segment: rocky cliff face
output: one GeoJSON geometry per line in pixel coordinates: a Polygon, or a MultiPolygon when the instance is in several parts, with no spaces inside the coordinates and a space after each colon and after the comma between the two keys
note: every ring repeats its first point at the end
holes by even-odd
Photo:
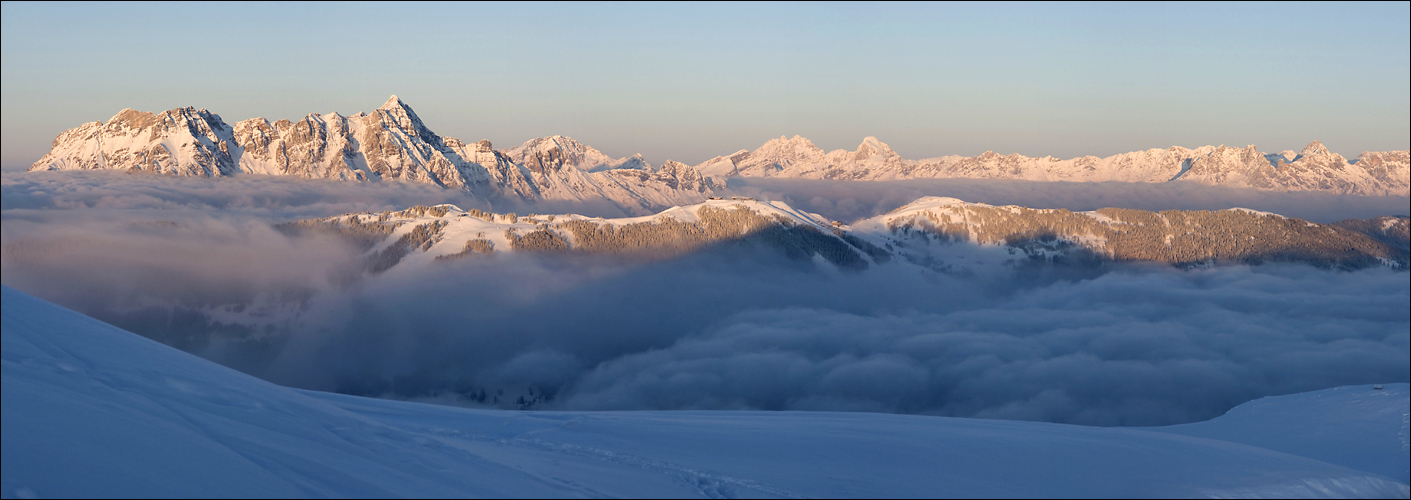
{"type": "Polygon", "coordinates": [[[397,181],[427,183],[491,198],[506,197],[527,201],[608,199],[632,213],[649,213],[669,206],[701,202],[717,185],[689,168],[654,169],[638,156],[615,160],[569,138],[559,136],[535,140],[506,152],[495,151],[488,141],[469,143],[433,133],[408,105],[394,95],[374,112],[349,116],[310,114],[300,121],[249,119],[230,126],[205,109],[181,108],[158,114],[124,110],[105,123],[93,122],[62,133],[55,141],[52,149],[29,170],[107,169],[175,175],[212,177],[245,174],[276,175],[347,181],[397,181]]]}
{"type": "Polygon", "coordinates": [[[52,150],[32,166],[30,170],[79,170],[110,169],[175,175],[217,177],[238,173],[238,151],[233,151],[232,129],[217,116],[205,110],[187,107],[175,109],[158,114],[124,109],[105,123],[91,122],[61,133],[54,141],[52,150]]]}
{"type": "Polygon", "coordinates": [[[262,118],[249,119],[236,124],[233,142],[240,151],[240,166],[242,172],[272,175],[288,175],[306,178],[368,181],[391,180],[431,183],[449,188],[468,189],[487,184],[490,179],[483,168],[475,168],[456,155],[441,138],[429,130],[411,108],[394,96],[381,107],[368,114],[359,113],[347,118],[335,113],[327,115],[312,114],[297,122],[282,120],[272,123],[262,118]]]}
{"type": "Polygon", "coordinates": [[[713,158],[694,167],[704,174],[719,176],[771,177],[844,180],[886,180],[928,178],[972,178],[1083,182],[1182,182],[1283,191],[1319,191],[1365,195],[1407,195],[1411,190],[1411,165],[1407,151],[1368,152],[1351,161],[1329,151],[1316,140],[1299,153],[1265,154],[1252,145],[1244,148],[1206,146],[1194,149],[1179,147],[1131,152],[1103,158],[1091,156],[1062,160],[1050,156],[1034,158],[1016,154],[1002,155],[990,151],[975,157],[951,156],[919,160],[905,160],[878,139],[868,136],[855,151],[841,150],[825,152],[807,139],[797,136],[770,140],[753,151],[743,150],[730,155],[713,158]]]}

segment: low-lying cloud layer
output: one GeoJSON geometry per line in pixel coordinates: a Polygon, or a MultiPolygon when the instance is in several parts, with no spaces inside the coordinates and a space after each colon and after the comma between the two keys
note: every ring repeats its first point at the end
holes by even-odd
{"type": "Polygon", "coordinates": [[[115,171],[69,171],[65,172],[6,172],[0,179],[0,208],[7,210],[71,210],[75,209],[122,210],[211,211],[226,215],[238,214],[251,217],[286,219],[321,217],[351,212],[400,210],[410,206],[450,203],[466,209],[474,208],[499,212],[578,213],[595,216],[619,217],[632,215],[608,201],[526,203],[520,200],[482,198],[461,190],[447,189],[429,184],[392,182],[378,183],[343,182],[253,175],[216,179],[120,173],[115,171]]]}
{"type": "Polygon", "coordinates": [[[399,279],[330,301],[330,313],[280,347],[277,360],[256,373],[283,383],[320,389],[409,398],[506,390],[509,396],[547,393],[554,398],[536,407],[550,409],[659,409],[860,410],[1035,420],[1103,425],[1157,425],[1208,419],[1253,398],[1351,384],[1408,380],[1408,285],[1404,273],[1376,270],[1351,273],[1290,266],[1183,271],[1164,268],[1131,269],[1080,281],[976,283],[959,280],[931,281],[875,269],[860,274],[821,272],[770,258],[727,253],[628,270],[559,267],[527,261],[488,263],[399,279]]]}
{"type": "MultiPolygon", "coordinates": [[[[459,191],[421,183],[354,183],[249,175],[236,178],[209,179],[126,174],[108,171],[78,171],[70,172],[6,172],[0,179],[0,209],[202,210],[291,219],[326,216],[352,212],[398,210],[414,205],[456,204],[461,207],[501,212],[572,213],[605,217],[635,216],[607,201],[526,203],[519,200],[487,200],[459,191]]],[[[859,182],[787,179],[731,178],[726,194],[781,201],[846,223],[883,214],[923,196],[949,196],[972,202],[1087,211],[1107,207],[1153,210],[1213,210],[1242,207],[1325,223],[1345,219],[1407,214],[1408,197],[1344,196],[1318,192],[1277,192],[1176,183],[1086,183],[972,179],[928,179],[876,182],[859,182]]]]}
{"type": "Polygon", "coordinates": [[[1215,271],[1111,273],[1093,280],[1059,283],[1002,295],[976,308],[869,315],[814,308],[771,309],[732,315],[698,336],[681,339],[669,348],[624,356],[602,364],[583,377],[562,405],[569,408],[756,408],[790,410],[852,410],[921,413],[1109,425],[1167,424],[1211,418],[1231,406],[1256,397],[1345,384],[1408,378],[1406,276],[1382,272],[1345,274],[1290,267],[1254,270],[1242,268],[1215,271]]]}
{"type": "MultiPolygon", "coordinates": [[[[427,269],[397,268],[344,289],[329,284],[328,274],[353,256],[346,244],[328,239],[287,237],[268,224],[303,217],[440,202],[475,204],[438,189],[412,185],[363,186],[261,178],[216,180],[135,178],[131,176],[7,176],[3,184],[4,283],[278,383],[312,389],[487,406],[530,406],[542,409],[695,409],[856,410],[1022,419],[1104,425],[1155,425],[1206,419],[1256,397],[1357,383],[1406,382],[1411,375],[1411,284],[1404,273],[1379,269],[1345,273],[1288,265],[1182,271],[1163,266],[1115,266],[1091,274],[995,273],[982,278],[924,277],[900,266],[879,265],[862,272],[835,271],[760,248],[728,246],[674,260],[632,265],[585,257],[497,256],[457,260],[427,269]]],[[[1025,184],[1009,181],[933,192],[921,184],[849,188],[831,182],[791,185],[771,192],[861,214],[879,210],[911,192],[1020,204],[1025,184]]],[[[1379,199],[1302,198],[1274,193],[1263,202],[1304,203],[1306,209],[1341,219],[1382,205],[1379,199]]],[[[1036,207],[1084,203],[1085,186],[1031,192],[1036,207]]],[[[1224,200],[1219,190],[1168,199],[1169,203],[1224,200]]],[[[1135,190],[1120,195],[1136,200],[1151,193],[1135,190]]],[[[1111,196],[1094,206],[1123,205],[1111,196]]],[[[1208,208],[1136,205],[1140,208],[1208,208]]]]}

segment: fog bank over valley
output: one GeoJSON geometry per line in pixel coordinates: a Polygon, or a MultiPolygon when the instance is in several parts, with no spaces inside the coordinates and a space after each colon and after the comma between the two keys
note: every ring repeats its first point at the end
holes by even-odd
{"type": "MultiPolygon", "coordinates": [[[[398,210],[414,205],[454,204],[462,208],[502,212],[554,214],[572,213],[596,217],[638,216],[606,200],[578,202],[479,198],[470,193],[417,183],[341,183],[285,177],[248,175],[234,178],[198,178],[128,174],[106,171],[68,171],[64,172],[7,172],[0,176],[3,209],[176,209],[217,210],[280,219],[328,216],[348,212],[398,210]]],[[[784,201],[797,208],[845,222],[881,215],[924,196],[949,196],[970,202],[1083,211],[1109,207],[1149,210],[1214,210],[1242,207],[1325,223],[1346,219],[1408,214],[1408,198],[1395,196],[1358,196],[1313,192],[1283,192],[1213,186],[1111,182],[1052,182],[982,179],[920,179],[896,181],[847,181],[734,177],[718,196],[746,196],[764,200],[784,201]]]]}
{"type": "MultiPolygon", "coordinates": [[[[1411,371],[1411,287],[1404,272],[1377,268],[1348,272],[1290,264],[1182,270],[1167,265],[1115,264],[1080,271],[1051,267],[963,276],[918,273],[893,263],[848,270],[749,244],[714,246],[673,258],[642,263],[591,255],[498,254],[393,270],[349,283],[332,279],[360,250],[328,235],[293,236],[273,229],[274,223],[350,212],[396,210],[417,204],[453,203],[467,209],[623,217],[614,205],[507,206],[420,184],[354,185],[266,178],[187,179],[102,173],[5,174],[3,181],[3,283],[270,381],[300,388],[480,407],[580,410],[713,409],[876,411],[1107,425],[1157,425],[1205,420],[1256,397],[1361,383],[1406,382],[1411,371]]],[[[1154,190],[1144,186],[960,180],[857,183],[752,179],[729,185],[734,194],[775,200],[843,222],[887,212],[924,195],[951,196],[973,202],[1084,210],[1111,206],[1149,210],[1246,207],[1324,222],[1405,212],[1406,200],[1211,188],[1154,190]]]]}

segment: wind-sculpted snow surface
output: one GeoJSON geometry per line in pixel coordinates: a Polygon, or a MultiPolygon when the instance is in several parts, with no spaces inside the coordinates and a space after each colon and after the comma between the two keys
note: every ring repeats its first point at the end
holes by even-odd
{"type": "MultiPolygon", "coordinates": [[[[723,412],[617,413],[529,412],[470,410],[291,390],[243,375],[4,287],[0,319],[3,323],[2,458],[0,462],[0,495],[7,497],[409,496],[500,497],[1010,497],[1250,497],[1407,497],[1407,486],[1381,474],[1243,444],[1150,430],[1085,427],[1038,423],[872,414],[723,412]]],[[[1384,431],[1390,415],[1375,408],[1330,408],[1317,397],[1301,399],[1292,413],[1354,412],[1358,419],[1334,423],[1315,418],[1295,425],[1345,437],[1344,446],[1373,448],[1396,435],[1384,431]]],[[[1256,411],[1251,414],[1277,417],[1281,425],[1298,419],[1256,411]]],[[[1263,420],[1245,418],[1234,426],[1260,426],[1263,420]]],[[[1393,397],[1405,407],[1405,390],[1393,397]]]]}
{"type": "Polygon", "coordinates": [[[951,156],[918,160],[906,160],[873,136],[866,138],[855,151],[837,150],[826,153],[804,137],[781,137],[767,142],[754,151],[743,150],[708,160],[696,166],[703,174],[718,176],[770,177],[867,181],[936,178],[1019,179],[1041,181],[1098,182],[1108,181],[1158,183],[1173,182],[1282,191],[1324,191],[1346,194],[1407,196],[1411,189],[1411,158],[1407,151],[1365,152],[1352,161],[1331,152],[1316,140],[1299,153],[1265,154],[1250,145],[1244,148],[1205,146],[1192,149],[1177,146],[1125,153],[1104,158],[1091,156],[1062,160],[1050,156],[1035,158],[1014,154],[1003,156],[990,151],[975,157],[951,156]]]}
{"type": "Polygon", "coordinates": [[[633,213],[647,213],[677,204],[701,201],[716,184],[689,168],[652,168],[643,161],[611,161],[597,151],[564,138],[546,147],[533,141],[511,151],[515,158],[493,149],[488,141],[469,143],[433,133],[407,104],[394,96],[372,113],[348,116],[311,114],[296,122],[255,118],[228,125],[218,116],[203,109],[180,108],[156,114],[125,109],[108,121],[88,123],[60,134],[47,154],[29,170],[113,170],[185,176],[210,177],[257,174],[349,181],[400,181],[429,184],[464,191],[488,199],[583,201],[608,200],[633,213]],[[612,167],[636,167],[623,171],[592,172],[602,164],[612,167]]]}

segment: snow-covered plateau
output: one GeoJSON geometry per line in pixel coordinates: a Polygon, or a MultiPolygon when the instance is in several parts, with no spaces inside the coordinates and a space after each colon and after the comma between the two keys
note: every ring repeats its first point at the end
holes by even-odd
{"type": "Polygon", "coordinates": [[[466,409],[294,390],[265,382],[132,334],[5,286],[0,314],[3,337],[0,497],[10,498],[59,497],[363,496],[546,497],[1329,497],[1407,498],[1408,494],[1408,384],[1361,385],[1255,400],[1208,422],[1161,428],[1112,428],[1011,421],[858,413],[792,412],[534,412],[466,409]]]}
{"type": "Polygon", "coordinates": [[[394,95],[376,111],[350,115],[312,113],[297,121],[252,118],[230,125],[208,110],[188,107],[155,113],[125,109],[105,122],[90,122],[63,132],[54,140],[51,151],[33,164],[29,170],[112,170],[206,177],[257,174],[349,181],[396,181],[426,183],[465,191],[482,198],[530,201],[610,201],[630,213],[645,214],[675,205],[696,203],[724,187],[724,178],[733,176],[866,181],[952,178],[1084,182],[1180,183],[1280,191],[1316,191],[1342,194],[1407,196],[1411,191],[1411,155],[1406,151],[1365,152],[1351,161],[1314,141],[1300,152],[1264,153],[1252,145],[1242,148],[1221,146],[1179,147],[1067,159],[986,153],[972,157],[954,155],[920,160],[905,159],[876,137],[868,137],[855,149],[826,152],[800,136],[772,139],[754,150],[742,150],[691,166],[670,159],[655,167],[638,155],[616,159],[565,136],[540,137],[506,150],[495,150],[487,140],[471,143],[433,133],[407,104],[394,95]]]}

